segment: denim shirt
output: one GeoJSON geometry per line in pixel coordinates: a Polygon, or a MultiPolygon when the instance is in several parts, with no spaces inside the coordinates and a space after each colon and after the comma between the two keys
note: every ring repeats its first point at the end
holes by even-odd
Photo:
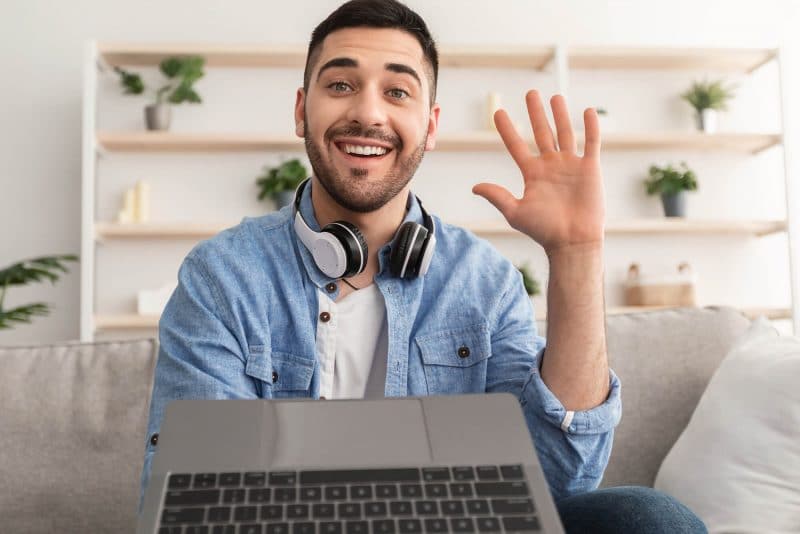
{"type": "MultiPolygon", "coordinates": [[[[388,270],[389,244],[379,250],[379,273],[373,278],[386,303],[388,330],[388,354],[385,395],[391,397],[492,392],[509,392],[518,398],[551,490],[556,499],[596,488],[604,472],[612,446],[613,430],[621,416],[619,379],[610,371],[608,400],[588,411],[568,412],[542,381],[539,369],[546,341],[537,334],[533,308],[517,269],[484,240],[435,217],[437,245],[426,276],[409,280],[394,278],[388,270]]],[[[295,397],[319,398],[320,374],[315,347],[318,313],[317,291],[333,281],[318,269],[311,255],[294,233],[292,205],[258,218],[245,218],[241,223],[194,247],[179,269],[179,283],[163,313],[159,324],[160,346],[150,410],[141,493],[147,485],[152,457],[156,448],[149,437],[158,432],[167,403],[175,399],[275,399],[295,397]]],[[[310,227],[318,230],[308,186],[299,207],[310,227]]],[[[421,207],[411,194],[406,219],[422,223],[421,207]]],[[[339,289],[327,295],[334,300],[339,289]]]]}

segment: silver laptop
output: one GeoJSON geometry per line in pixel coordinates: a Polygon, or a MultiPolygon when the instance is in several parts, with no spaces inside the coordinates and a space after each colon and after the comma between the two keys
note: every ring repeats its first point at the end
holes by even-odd
{"type": "Polygon", "coordinates": [[[137,533],[278,534],[402,534],[424,532],[530,532],[559,533],[563,531],[517,399],[508,393],[396,398],[373,400],[179,400],[167,406],[138,525],[137,533]]]}

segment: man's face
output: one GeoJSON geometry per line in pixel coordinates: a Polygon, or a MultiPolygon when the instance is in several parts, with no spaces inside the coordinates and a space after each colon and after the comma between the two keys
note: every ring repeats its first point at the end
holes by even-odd
{"type": "Polygon", "coordinates": [[[307,152],[315,175],[332,198],[347,210],[364,213],[376,210],[403,191],[419,165],[425,150],[430,150],[434,147],[439,108],[430,104],[430,83],[421,46],[412,35],[397,29],[349,28],[333,32],[324,39],[319,56],[312,70],[307,92],[298,91],[295,115],[297,136],[304,137],[307,152]]]}

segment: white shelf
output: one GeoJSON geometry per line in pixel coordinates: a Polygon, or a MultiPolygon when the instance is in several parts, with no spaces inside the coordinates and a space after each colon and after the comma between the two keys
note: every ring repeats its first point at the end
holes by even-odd
{"type": "Polygon", "coordinates": [[[659,48],[597,47],[575,47],[568,50],[568,64],[571,69],[615,69],[634,70],[638,69],[659,70],[688,70],[721,71],[744,73],[750,73],[776,57],[777,51],[773,49],[730,49],[718,48],[696,49],[659,48]]]}
{"type": "MultiPolygon", "coordinates": [[[[117,132],[101,131],[96,133],[98,145],[109,151],[142,152],[219,152],[289,150],[303,150],[303,140],[292,134],[232,133],[187,133],[165,132],[117,132]]],[[[620,133],[611,132],[602,134],[602,150],[636,151],[643,150],[728,150],[755,154],[781,143],[782,137],[779,133],[728,133],[706,134],[698,132],[662,132],[620,133]]],[[[477,131],[471,132],[438,134],[435,150],[456,152],[469,151],[506,151],[505,147],[498,133],[493,131],[477,131]]],[[[584,145],[583,134],[577,134],[577,141],[580,147],[584,145]]],[[[533,149],[534,145],[532,138],[528,141],[533,149]]]]}

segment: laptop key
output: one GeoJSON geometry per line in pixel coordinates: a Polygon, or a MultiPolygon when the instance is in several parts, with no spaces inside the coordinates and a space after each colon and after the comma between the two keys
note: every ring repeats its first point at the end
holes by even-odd
{"type": "Polygon", "coordinates": [[[496,466],[477,466],[477,475],[479,480],[500,480],[500,474],[496,466]]]}
{"type": "Polygon", "coordinates": [[[479,500],[471,500],[467,501],[467,509],[470,515],[485,515],[490,513],[489,503],[488,500],[481,499],[479,500]]]}
{"type": "Polygon", "coordinates": [[[454,518],[450,519],[450,524],[453,532],[475,532],[475,526],[472,518],[467,517],[465,518],[454,518]]]}
{"type": "Polygon", "coordinates": [[[479,532],[499,532],[501,528],[499,519],[495,517],[478,517],[476,519],[477,527],[479,532]]]}
{"type": "Polygon", "coordinates": [[[210,505],[219,503],[220,495],[220,490],[213,489],[211,490],[167,491],[165,498],[165,506],[195,506],[210,505]]]}
{"type": "Polygon", "coordinates": [[[274,501],[283,503],[284,502],[292,502],[296,501],[297,493],[294,487],[289,488],[283,487],[278,487],[274,489],[274,501]]]}
{"type": "Polygon", "coordinates": [[[438,481],[448,481],[451,479],[450,472],[449,468],[445,467],[435,467],[431,468],[423,468],[422,472],[423,476],[423,480],[427,482],[438,481]]]}
{"type": "Polygon", "coordinates": [[[297,476],[296,472],[292,471],[284,471],[280,472],[269,472],[269,484],[272,486],[294,486],[297,481],[297,476]]]}
{"type": "Polygon", "coordinates": [[[166,525],[196,523],[200,523],[204,521],[205,509],[203,508],[182,508],[176,509],[165,509],[162,515],[162,523],[166,525]]]}
{"type": "Polygon", "coordinates": [[[227,489],[224,490],[222,502],[225,504],[238,504],[246,502],[246,489],[227,489]]]}
{"type": "Polygon", "coordinates": [[[228,487],[239,486],[241,482],[241,473],[221,473],[219,479],[219,485],[228,487]]]}
{"type": "Polygon", "coordinates": [[[436,501],[416,501],[415,503],[416,515],[438,515],[438,505],[436,501]]]}
{"type": "Polygon", "coordinates": [[[460,466],[453,468],[453,476],[454,480],[459,481],[470,481],[475,479],[475,475],[474,470],[472,466],[460,466]]]}
{"type": "Polygon", "coordinates": [[[396,498],[398,495],[398,490],[396,485],[386,485],[382,484],[376,486],[376,496],[379,498],[396,498]]]}
{"type": "Polygon", "coordinates": [[[322,491],[321,487],[315,487],[300,487],[300,500],[305,502],[310,501],[320,501],[322,498],[322,491]]]}
{"type": "Polygon", "coordinates": [[[160,527],[158,534],[182,534],[182,527],[178,526],[175,526],[171,527],[160,527]]]}
{"type": "Polygon", "coordinates": [[[325,500],[342,500],[347,498],[347,488],[344,486],[330,486],[325,488],[325,500]]]}
{"type": "Polygon", "coordinates": [[[528,487],[526,483],[522,481],[514,482],[492,482],[484,483],[480,482],[474,484],[477,497],[504,497],[525,496],[529,495],[528,487]]]}
{"type": "Polygon", "coordinates": [[[248,524],[244,525],[239,526],[238,534],[263,534],[263,530],[261,525],[257,524],[248,524]]]}
{"type": "Polygon", "coordinates": [[[398,521],[399,533],[412,533],[414,534],[422,532],[422,524],[421,520],[417,519],[400,519],[398,521]]]}
{"type": "Polygon", "coordinates": [[[312,505],[312,511],[313,519],[332,518],[334,517],[335,509],[333,504],[324,503],[322,504],[316,504],[312,505]]]}
{"type": "Polygon", "coordinates": [[[451,497],[473,497],[472,485],[469,483],[451,483],[449,486],[450,492],[451,497]]]}
{"type": "Polygon", "coordinates": [[[500,467],[500,469],[504,480],[514,480],[523,479],[524,475],[522,465],[504,465],[500,467]]]}
{"type": "Polygon", "coordinates": [[[234,521],[240,523],[256,521],[258,517],[258,508],[255,506],[237,506],[234,510],[234,521]]]}
{"type": "Polygon", "coordinates": [[[246,472],[244,478],[244,486],[254,486],[261,487],[266,484],[266,472],[246,472]]]}
{"type": "Polygon", "coordinates": [[[236,525],[216,525],[212,527],[212,534],[236,534],[236,525]]]}
{"type": "Polygon", "coordinates": [[[347,521],[345,524],[345,534],[368,534],[369,530],[369,525],[367,521],[347,521]]]}
{"type": "Polygon", "coordinates": [[[251,488],[248,493],[248,503],[255,504],[266,503],[270,502],[271,494],[271,488],[251,488]]]}
{"type": "Polygon", "coordinates": [[[209,534],[209,526],[192,525],[194,526],[188,526],[184,529],[183,534],[209,534]]]}
{"type": "Polygon", "coordinates": [[[388,515],[387,505],[386,502],[380,501],[375,501],[371,502],[364,503],[364,513],[366,517],[384,517],[388,515]]]}
{"type": "Polygon", "coordinates": [[[341,503],[337,505],[338,517],[343,518],[361,518],[361,503],[341,503]]]}
{"type": "Polygon", "coordinates": [[[531,514],[535,512],[533,501],[530,499],[493,499],[491,502],[492,510],[495,515],[520,514],[531,514]]]}
{"type": "Polygon", "coordinates": [[[342,523],[337,521],[331,522],[321,522],[320,525],[319,534],[342,534],[342,523]]]}
{"type": "Polygon", "coordinates": [[[390,504],[390,511],[392,515],[409,515],[412,513],[412,509],[411,502],[407,501],[392,501],[390,504]]]}
{"type": "Polygon", "coordinates": [[[208,512],[208,522],[228,522],[230,519],[232,511],[230,507],[211,507],[208,512]]]}
{"type": "Polygon", "coordinates": [[[425,493],[426,497],[431,498],[446,498],[448,495],[447,485],[439,483],[433,484],[425,484],[425,493]]]}
{"type": "Polygon", "coordinates": [[[266,534],[289,534],[289,523],[268,523],[266,529],[266,534]]]}
{"type": "Polygon", "coordinates": [[[425,530],[428,532],[448,532],[448,527],[447,520],[442,518],[434,518],[430,519],[424,519],[425,530]]]}
{"type": "Polygon", "coordinates": [[[402,497],[407,498],[415,498],[422,497],[422,486],[418,484],[405,484],[400,486],[400,493],[402,497]]]}
{"type": "Polygon", "coordinates": [[[270,521],[279,520],[283,519],[283,505],[262,505],[260,511],[260,521],[270,521]]]}
{"type": "Polygon", "coordinates": [[[393,534],[396,532],[395,527],[395,521],[392,519],[382,519],[378,520],[371,520],[372,532],[375,534],[393,534]]]}
{"type": "Polygon", "coordinates": [[[196,488],[211,488],[216,486],[217,477],[215,473],[208,473],[204,474],[194,474],[193,487],[196,488]]]}
{"type": "Polygon", "coordinates": [[[292,524],[292,534],[316,534],[316,524],[312,522],[297,522],[292,524]]]}
{"type": "Polygon", "coordinates": [[[189,488],[192,478],[190,474],[173,474],[169,476],[168,487],[170,489],[182,489],[189,488]]]}
{"type": "Polygon", "coordinates": [[[373,497],[372,487],[367,485],[358,485],[350,487],[350,491],[351,499],[361,500],[372,499],[373,497]]]}
{"type": "Polygon", "coordinates": [[[464,506],[462,501],[442,501],[441,504],[442,514],[447,516],[458,515],[464,515],[464,506]]]}
{"type": "Polygon", "coordinates": [[[300,485],[310,484],[314,485],[327,484],[355,484],[397,482],[414,482],[420,480],[420,470],[417,468],[404,468],[400,469],[379,469],[345,470],[305,471],[300,473],[300,485]]]}
{"type": "Polygon", "coordinates": [[[287,519],[309,519],[309,505],[305,504],[298,504],[294,505],[287,505],[287,519]]]}
{"type": "Polygon", "coordinates": [[[533,532],[540,531],[541,527],[537,518],[533,516],[513,516],[509,517],[504,517],[502,521],[506,531],[526,531],[533,532]]]}

